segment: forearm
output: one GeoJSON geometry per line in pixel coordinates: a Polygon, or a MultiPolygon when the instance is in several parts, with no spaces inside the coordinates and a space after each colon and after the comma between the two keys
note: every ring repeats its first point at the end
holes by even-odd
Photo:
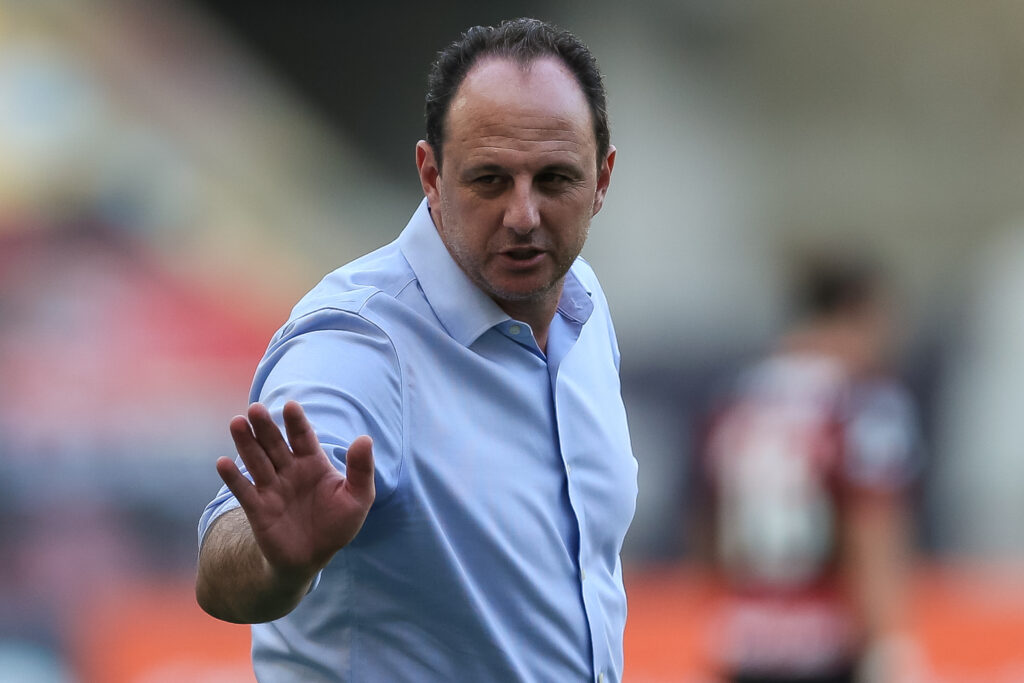
{"type": "Polygon", "coordinates": [[[240,507],[224,514],[216,520],[207,534],[200,551],[196,584],[196,599],[201,608],[215,618],[234,623],[260,623],[280,618],[293,610],[308,591],[316,574],[286,576],[276,571],[269,565],[254,538],[246,516],[240,507]]]}
{"type": "Polygon", "coordinates": [[[906,635],[905,612],[910,547],[909,520],[903,505],[897,499],[856,506],[852,515],[849,539],[849,576],[863,629],[864,647],[858,670],[858,681],[865,683],[888,683],[917,678],[909,675],[915,671],[916,662],[915,647],[906,635]]]}
{"type": "Polygon", "coordinates": [[[850,576],[856,601],[860,606],[860,616],[868,638],[883,637],[903,626],[909,563],[909,521],[901,503],[893,500],[871,502],[861,505],[855,514],[856,521],[851,533],[852,538],[850,576]]]}

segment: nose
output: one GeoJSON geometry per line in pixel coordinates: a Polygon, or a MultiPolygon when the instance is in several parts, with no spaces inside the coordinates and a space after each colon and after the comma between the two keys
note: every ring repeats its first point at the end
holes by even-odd
{"type": "Polygon", "coordinates": [[[508,197],[508,202],[505,209],[503,226],[521,235],[528,234],[540,226],[540,215],[538,203],[534,190],[529,182],[516,182],[508,197]]]}

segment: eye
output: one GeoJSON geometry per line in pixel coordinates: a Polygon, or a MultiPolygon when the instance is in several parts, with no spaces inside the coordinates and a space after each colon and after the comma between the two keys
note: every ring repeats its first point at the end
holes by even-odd
{"type": "Polygon", "coordinates": [[[562,187],[572,183],[573,179],[566,175],[560,173],[551,172],[541,174],[537,177],[539,183],[549,187],[562,187]]]}
{"type": "Polygon", "coordinates": [[[486,186],[490,186],[497,185],[501,181],[501,177],[492,173],[487,175],[479,176],[473,181],[477,184],[486,186]]]}

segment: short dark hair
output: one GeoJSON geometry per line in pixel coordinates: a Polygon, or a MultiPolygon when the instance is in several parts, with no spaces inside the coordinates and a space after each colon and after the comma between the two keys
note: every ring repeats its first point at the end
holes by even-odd
{"type": "Polygon", "coordinates": [[[610,138],[605,89],[595,58],[585,44],[571,33],[541,20],[530,18],[505,20],[495,27],[476,26],[469,29],[457,40],[439,53],[430,70],[425,104],[426,140],[433,149],[440,169],[442,162],[442,148],[445,140],[447,117],[453,97],[469,71],[481,58],[494,56],[510,59],[524,65],[542,57],[554,57],[560,60],[574,76],[589,104],[597,146],[597,159],[599,167],[610,147],[610,138]]]}
{"type": "Polygon", "coordinates": [[[793,300],[797,316],[806,319],[817,319],[828,318],[853,312],[865,306],[877,303],[883,295],[885,277],[880,264],[874,259],[862,254],[817,253],[805,255],[796,275],[793,300]]]}

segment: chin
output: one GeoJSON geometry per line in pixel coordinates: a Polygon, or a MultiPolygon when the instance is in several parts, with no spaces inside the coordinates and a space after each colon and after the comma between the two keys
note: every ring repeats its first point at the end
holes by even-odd
{"type": "Polygon", "coordinates": [[[527,292],[512,292],[501,290],[494,292],[494,296],[503,301],[515,303],[527,303],[543,299],[542,292],[533,291],[527,292]]]}
{"type": "Polygon", "coordinates": [[[492,296],[504,301],[524,303],[543,300],[551,291],[554,285],[550,284],[531,287],[510,287],[492,286],[488,288],[492,296]]]}

